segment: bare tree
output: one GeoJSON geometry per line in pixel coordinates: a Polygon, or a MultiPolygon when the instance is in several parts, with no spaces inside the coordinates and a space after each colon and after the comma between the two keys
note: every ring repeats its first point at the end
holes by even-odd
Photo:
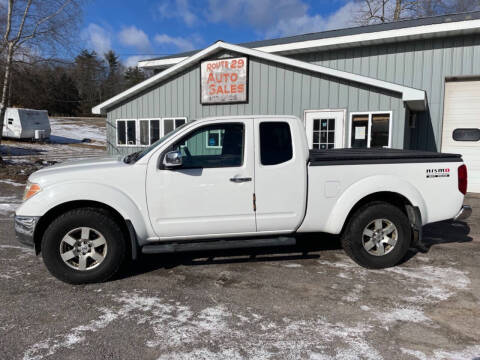
{"type": "Polygon", "coordinates": [[[4,120],[9,94],[9,87],[12,75],[12,65],[15,59],[23,61],[26,54],[34,54],[38,57],[48,57],[56,53],[59,46],[68,47],[70,38],[74,34],[80,18],[80,0],[8,0],[7,8],[1,10],[7,14],[4,23],[0,21],[0,26],[3,30],[3,36],[1,44],[1,55],[3,59],[3,78],[0,99],[0,145],[1,143],[4,120]]]}
{"type": "Polygon", "coordinates": [[[356,0],[362,4],[358,20],[362,24],[367,24],[393,22],[406,19],[410,19],[422,17],[464,12],[480,10],[480,0],[356,0]]]}

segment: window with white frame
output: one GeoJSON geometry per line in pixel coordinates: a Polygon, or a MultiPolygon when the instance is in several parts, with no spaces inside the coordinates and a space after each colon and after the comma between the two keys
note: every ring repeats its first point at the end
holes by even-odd
{"type": "Polygon", "coordinates": [[[138,119],[139,133],[139,139],[138,146],[148,146],[152,144],[157,141],[160,137],[160,119],[138,119]]]}
{"type": "Polygon", "coordinates": [[[182,117],[184,118],[164,118],[162,119],[163,125],[163,129],[162,136],[164,136],[173,131],[178,127],[186,123],[186,118],[182,117]]]}
{"type": "Polygon", "coordinates": [[[206,142],[206,148],[222,148],[223,144],[223,141],[224,131],[219,129],[214,129],[216,130],[211,130],[207,131],[206,142]]]}
{"type": "Polygon", "coordinates": [[[351,113],[350,124],[350,148],[380,148],[391,147],[392,111],[388,111],[386,112],[371,112],[351,113]]]}
{"type": "Polygon", "coordinates": [[[137,141],[136,140],[136,120],[117,120],[117,145],[124,145],[129,146],[136,145],[137,141]]]}
{"type": "Polygon", "coordinates": [[[119,119],[116,121],[117,145],[122,146],[149,146],[178,127],[186,123],[187,119],[183,117],[181,118],[168,118],[146,119],[119,119]]]}

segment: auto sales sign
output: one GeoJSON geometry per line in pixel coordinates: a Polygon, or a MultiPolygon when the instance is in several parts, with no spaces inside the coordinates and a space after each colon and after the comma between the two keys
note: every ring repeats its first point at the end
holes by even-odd
{"type": "Polygon", "coordinates": [[[206,61],[201,63],[201,100],[202,104],[235,103],[247,101],[247,93],[248,59],[245,57],[229,58],[206,61]]]}

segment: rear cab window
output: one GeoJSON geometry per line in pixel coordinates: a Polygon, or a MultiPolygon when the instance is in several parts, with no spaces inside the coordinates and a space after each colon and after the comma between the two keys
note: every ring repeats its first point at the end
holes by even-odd
{"type": "Polygon", "coordinates": [[[288,122],[279,121],[277,122],[260,122],[260,163],[267,166],[276,165],[289,161],[293,156],[293,151],[291,131],[288,122]]]}

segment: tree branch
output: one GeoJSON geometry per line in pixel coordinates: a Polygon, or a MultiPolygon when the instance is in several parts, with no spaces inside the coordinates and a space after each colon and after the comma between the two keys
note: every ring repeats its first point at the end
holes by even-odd
{"type": "Polygon", "coordinates": [[[40,25],[41,26],[44,22],[48,21],[56,16],[62,12],[65,7],[73,0],[66,0],[57,10],[57,11],[41,19],[35,24],[34,28],[31,33],[27,36],[26,36],[20,41],[17,43],[20,45],[33,38],[37,35],[37,31],[40,25]]]}
{"type": "Polygon", "coordinates": [[[9,0],[8,6],[7,23],[7,24],[4,36],[4,43],[5,45],[9,42],[8,41],[10,35],[12,22],[13,4],[13,0],[9,0]]]}
{"type": "Polygon", "coordinates": [[[28,0],[28,2],[25,8],[20,25],[17,35],[13,41],[14,46],[15,46],[21,37],[26,18],[30,7],[32,3],[32,0],[28,0]]]}

